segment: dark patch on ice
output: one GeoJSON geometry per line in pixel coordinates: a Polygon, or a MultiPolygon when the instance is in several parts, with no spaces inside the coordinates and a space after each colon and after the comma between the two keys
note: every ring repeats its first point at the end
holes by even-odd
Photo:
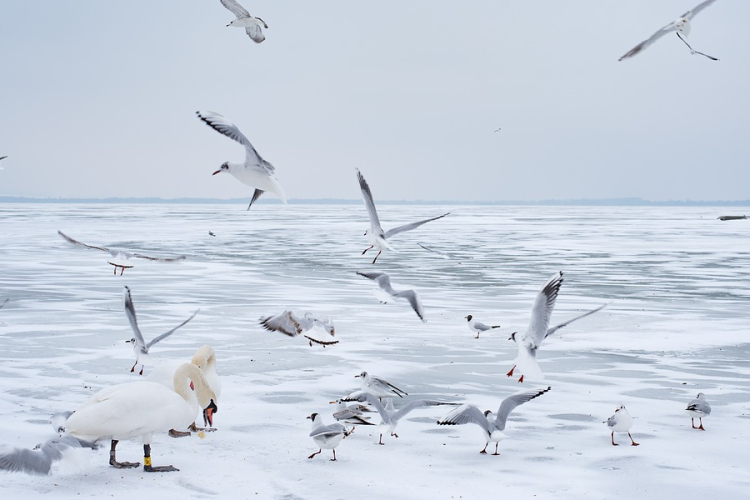
{"type": "Polygon", "coordinates": [[[574,421],[586,421],[590,422],[600,420],[590,415],[570,413],[565,414],[557,414],[549,415],[550,418],[561,420],[574,421]]]}
{"type": "Polygon", "coordinates": [[[218,495],[219,493],[215,491],[209,490],[196,485],[192,483],[183,477],[178,480],[178,484],[183,487],[189,490],[194,491],[203,495],[218,495]]]}
{"type": "Polygon", "coordinates": [[[588,428],[587,427],[580,425],[561,425],[556,428],[556,430],[575,431],[585,430],[588,428]]]}
{"type": "Polygon", "coordinates": [[[555,461],[555,458],[551,457],[541,456],[537,456],[539,457],[530,457],[526,459],[526,461],[535,462],[548,462],[555,461]]]}

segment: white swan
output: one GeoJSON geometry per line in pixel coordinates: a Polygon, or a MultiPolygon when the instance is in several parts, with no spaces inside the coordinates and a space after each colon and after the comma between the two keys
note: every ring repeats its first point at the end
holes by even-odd
{"type": "Polygon", "coordinates": [[[197,366],[185,362],[175,373],[173,381],[174,391],[161,384],[149,381],[141,381],[117,385],[106,388],[96,394],[68,418],[64,425],[68,434],[78,439],[93,443],[105,440],[111,440],[110,458],[109,463],[116,468],[131,468],[140,466],[140,463],[120,462],[116,460],[115,449],[119,440],[140,438],[144,446],[144,472],[166,472],[179,470],[172,466],[155,467],[151,465],[151,448],[150,444],[154,434],[166,432],[173,428],[184,428],[194,421],[195,415],[199,408],[212,408],[212,412],[216,412],[215,395],[209,386],[203,373],[197,366]],[[189,382],[193,384],[197,398],[193,396],[189,382]]]}

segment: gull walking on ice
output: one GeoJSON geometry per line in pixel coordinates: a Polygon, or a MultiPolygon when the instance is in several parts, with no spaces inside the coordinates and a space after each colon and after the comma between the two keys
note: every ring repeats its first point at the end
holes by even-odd
{"type": "Polygon", "coordinates": [[[135,258],[147,259],[148,260],[166,262],[172,262],[185,259],[185,255],[172,258],[159,258],[137,253],[132,253],[121,250],[112,249],[105,247],[90,245],[83,243],[72,238],[58,230],[58,234],[69,243],[86,248],[109,252],[112,259],[107,262],[114,267],[114,273],[116,276],[118,268],[121,270],[120,275],[124,273],[124,268],[131,268],[134,266],[130,263],[130,259],[135,258]]]}
{"type": "Polygon", "coordinates": [[[469,329],[476,333],[476,339],[478,339],[481,332],[485,332],[494,329],[500,328],[500,325],[490,326],[485,324],[478,321],[471,315],[468,315],[464,318],[467,320],[469,329]]]}
{"type": "Polygon", "coordinates": [[[633,417],[629,414],[624,405],[620,405],[620,407],[616,409],[614,414],[605,422],[611,430],[611,442],[613,446],[619,446],[614,440],[614,433],[617,432],[623,433],[626,431],[631,440],[631,446],[639,446],[639,444],[634,441],[629,431],[632,426],[634,421],[633,417]]]}
{"type": "Polygon", "coordinates": [[[265,40],[265,36],[262,31],[261,26],[268,30],[268,26],[260,17],[251,16],[247,10],[234,0],[220,0],[223,6],[235,14],[236,18],[227,25],[227,27],[237,27],[244,28],[248,36],[256,43],[260,43],[265,40]]]}
{"type": "Polygon", "coordinates": [[[374,201],[368,184],[357,168],[357,174],[362,194],[370,221],[370,229],[363,233],[369,238],[370,246],[362,252],[362,256],[369,250],[378,247],[378,253],[372,262],[374,264],[382,252],[387,248],[393,250],[387,239],[400,233],[414,229],[428,222],[436,220],[449,215],[449,212],[439,216],[413,223],[404,225],[385,231],[381,227],[374,201]]]}
{"type": "Polygon", "coordinates": [[[333,339],[335,332],[334,324],[330,318],[325,321],[320,320],[316,318],[310,313],[306,313],[302,316],[298,316],[291,311],[286,310],[282,313],[275,316],[260,317],[260,324],[266,329],[270,331],[276,331],[291,337],[295,337],[301,334],[308,340],[311,347],[314,342],[324,346],[338,343],[338,341],[333,339]],[[327,333],[324,339],[314,335],[314,330],[321,329],[327,333]]]}
{"type": "Polygon", "coordinates": [[[314,413],[306,418],[312,420],[312,430],[309,435],[319,447],[319,451],[309,455],[307,459],[311,459],[322,452],[322,449],[331,449],[333,453],[333,457],[330,461],[337,461],[335,449],[342,440],[353,432],[353,429],[349,430],[342,424],[337,423],[326,425],[323,423],[322,418],[318,413],[314,413]]]}
{"type": "Polygon", "coordinates": [[[247,138],[236,126],[221,115],[208,111],[197,111],[197,116],[205,123],[217,131],[244,146],[246,154],[244,163],[224,162],[219,169],[211,175],[227,172],[243,183],[256,189],[247,209],[248,211],[254,202],[266,191],[270,191],[278,195],[286,204],[286,198],[284,192],[275,175],[275,167],[260,156],[247,138]]]}
{"type": "Polygon", "coordinates": [[[683,37],[689,36],[691,26],[690,21],[701,11],[717,0],[706,0],[690,10],[686,12],[676,20],[668,24],[657,31],[649,38],[636,46],[621,57],[619,61],[637,55],[660,38],[669,33],[674,31],[679,39],[691,50],[691,54],[697,54],[702,55],[714,61],[719,61],[714,57],[698,51],[694,50],[683,37]]]}
{"type": "Polygon", "coordinates": [[[143,375],[144,363],[148,360],[150,348],[155,344],[166,338],[193,319],[199,311],[198,310],[186,320],[176,327],[146,343],[137,323],[137,318],[131,296],[131,292],[128,286],[125,286],[124,294],[123,296],[126,315],[127,316],[135,336],[125,343],[132,343],[136,359],[135,363],[131,369],[131,373],[135,371],[137,365],[141,363],[141,368],[139,374],[143,375]]]}
{"type": "Polygon", "coordinates": [[[378,285],[381,291],[384,292],[381,296],[381,303],[387,303],[389,296],[394,298],[407,300],[415,312],[422,321],[426,322],[424,315],[424,311],[423,306],[416,291],[409,289],[410,290],[397,291],[392,288],[389,275],[385,273],[377,272],[368,272],[370,273],[357,272],[357,274],[375,281],[378,285]]]}
{"type": "Polygon", "coordinates": [[[482,411],[474,405],[464,404],[452,411],[436,423],[440,425],[460,425],[472,423],[481,427],[484,432],[486,442],[485,446],[479,453],[486,454],[486,449],[490,442],[496,442],[495,452],[491,455],[498,455],[498,443],[507,437],[503,432],[509,415],[516,407],[533,399],[551,390],[551,386],[545,389],[538,389],[516,393],[504,399],[500,405],[497,414],[493,414],[490,410],[482,411]]]}
{"type": "Polygon", "coordinates": [[[431,400],[413,400],[408,403],[396,411],[394,407],[392,398],[386,398],[384,407],[380,402],[378,397],[368,392],[358,392],[341,399],[344,401],[353,401],[366,402],[375,407],[381,418],[379,429],[380,436],[378,444],[385,445],[382,441],[383,434],[388,433],[392,436],[398,438],[399,436],[394,432],[400,419],[404,417],[414,409],[446,405],[457,405],[457,403],[453,403],[431,400]]]}
{"type": "Polygon", "coordinates": [[[512,377],[517,367],[522,374],[518,382],[523,382],[525,376],[540,379],[543,375],[536,359],[537,351],[542,341],[560,329],[578,320],[602,310],[606,304],[553,327],[549,328],[550,319],[558,293],[563,281],[563,272],[558,272],[544,286],[536,298],[532,310],[531,319],[527,330],[523,337],[517,339],[517,332],[512,333],[509,339],[516,342],[519,353],[513,368],[507,373],[507,377],[512,377]]]}
{"type": "Polygon", "coordinates": [[[696,398],[689,403],[685,411],[691,415],[691,424],[693,429],[705,430],[702,423],[702,418],[711,415],[711,406],[707,401],[703,393],[699,393],[696,398]],[[699,418],[700,425],[697,428],[694,424],[694,418],[699,418]]]}

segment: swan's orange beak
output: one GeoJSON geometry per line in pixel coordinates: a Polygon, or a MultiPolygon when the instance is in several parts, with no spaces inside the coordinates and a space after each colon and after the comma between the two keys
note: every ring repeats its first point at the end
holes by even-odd
{"type": "Polygon", "coordinates": [[[190,389],[194,391],[195,390],[193,382],[191,380],[189,387],[190,385],[190,389]]]}
{"type": "Polygon", "coordinates": [[[204,426],[213,427],[213,414],[218,412],[218,408],[212,399],[209,405],[205,408],[203,412],[204,420],[204,426]]]}

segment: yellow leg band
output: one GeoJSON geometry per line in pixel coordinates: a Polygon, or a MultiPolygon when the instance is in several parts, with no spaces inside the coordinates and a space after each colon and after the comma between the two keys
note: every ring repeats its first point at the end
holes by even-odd
{"type": "Polygon", "coordinates": [[[151,457],[144,457],[144,465],[146,466],[150,466],[152,465],[151,461],[151,457]]]}

